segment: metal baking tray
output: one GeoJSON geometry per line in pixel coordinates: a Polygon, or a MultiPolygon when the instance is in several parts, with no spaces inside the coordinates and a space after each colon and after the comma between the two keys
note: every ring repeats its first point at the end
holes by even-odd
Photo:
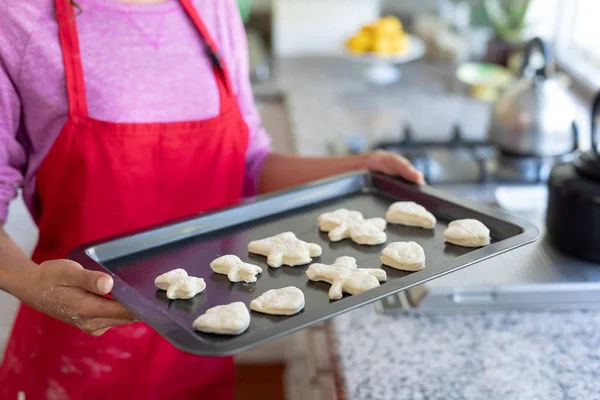
{"type": "Polygon", "coordinates": [[[198,355],[222,356],[235,354],[395,293],[531,242],[537,238],[538,230],[534,225],[498,210],[474,203],[428,186],[421,187],[379,174],[361,173],[340,176],[258,198],[240,205],[83,245],[72,251],[70,258],[82,264],[85,268],[110,273],[115,281],[112,295],[145,322],[181,350],[198,355]],[[367,217],[382,217],[390,204],[399,200],[411,200],[423,205],[437,217],[438,223],[434,230],[387,225],[388,242],[414,240],[424,248],[428,266],[421,271],[409,273],[382,266],[379,259],[381,251],[385,246],[359,246],[348,240],[332,244],[318,228],[316,221],[321,213],[343,207],[360,211],[367,217]],[[265,238],[285,231],[293,231],[300,239],[322,245],[323,253],[315,262],[331,263],[339,256],[351,256],[357,259],[359,267],[384,268],[389,279],[379,287],[364,293],[334,301],[328,299],[329,284],[309,281],[305,274],[307,266],[268,268],[266,258],[247,253],[247,243],[252,240],[265,238]],[[212,306],[241,301],[247,304],[267,290],[291,285],[301,288],[305,295],[306,305],[303,311],[292,317],[271,316],[253,312],[249,330],[238,336],[224,336],[194,332],[192,321],[212,306]],[[155,277],[174,268],[185,268],[190,275],[204,278],[208,284],[205,292],[190,300],[171,301],[153,285],[155,277]],[[452,219],[477,218],[491,230],[492,243],[485,248],[471,249],[444,244],[443,231],[452,219]],[[264,269],[256,284],[230,283],[226,276],[212,273],[209,264],[212,260],[223,254],[235,254],[245,261],[259,265],[264,269]]]}

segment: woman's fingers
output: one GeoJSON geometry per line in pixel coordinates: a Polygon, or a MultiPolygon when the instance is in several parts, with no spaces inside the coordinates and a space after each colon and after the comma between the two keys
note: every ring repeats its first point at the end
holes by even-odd
{"type": "Polygon", "coordinates": [[[105,333],[111,328],[109,327],[110,328],[105,328],[101,329],[91,332],[89,332],[90,335],[98,337],[103,335],[105,333]]]}
{"type": "Polygon", "coordinates": [[[380,151],[373,153],[369,162],[369,169],[389,175],[395,176],[399,176],[409,181],[424,184],[424,179],[423,174],[419,171],[405,158],[390,152],[380,151]]]}
{"type": "Polygon", "coordinates": [[[90,271],[85,269],[78,263],[68,260],[55,260],[44,263],[46,270],[50,268],[58,275],[63,277],[62,281],[64,285],[78,287],[95,294],[104,295],[108,294],[112,290],[113,284],[112,278],[107,274],[97,271],[90,271]]]}
{"type": "Polygon", "coordinates": [[[88,333],[93,336],[100,336],[110,329],[110,328],[131,323],[131,321],[127,320],[123,320],[107,318],[100,318],[98,319],[87,320],[83,323],[81,323],[79,327],[88,333]]]}
{"type": "Polygon", "coordinates": [[[83,269],[74,269],[70,270],[71,284],[86,290],[87,291],[100,295],[106,295],[112,290],[113,284],[112,278],[107,274],[97,271],[90,271],[83,269]]]}
{"type": "Polygon", "coordinates": [[[131,322],[137,321],[136,320],[135,316],[121,304],[117,300],[112,300],[99,296],[91,296],[84,299],[79,308],[79,315],[84,318],[95,319],[110,319],[123,320],[131,322]]]}

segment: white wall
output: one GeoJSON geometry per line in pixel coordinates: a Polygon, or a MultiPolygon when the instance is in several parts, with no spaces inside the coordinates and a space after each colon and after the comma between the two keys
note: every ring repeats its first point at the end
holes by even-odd
{"type": "MultiPolygon", "coordinates": [[[[379,17],[381,10],[403,13],[418,14],[437,10],[438,0],[253,0],[254,10],[273,10],[273,35],[275,55],[282,56],[339,52],[342,48],[344,41],[363,24],[368,23],[379,17]]],[[[528,29],[524,32],[524,37],[539,36],[552,41],[556,31],[559,0],[532,0],[527,17],[528,29]]],[[[474,2],[479,0],[468,0],[474,2]]]]}
{"type": "Polygon", "coordinates": [[[361,26],[378,18],[380,13],[380,0],[272,0],[273,14],[273,48],[275,56],[285,56],[305,54],[316,54],[340,52],[346,39],[361,26]]]}

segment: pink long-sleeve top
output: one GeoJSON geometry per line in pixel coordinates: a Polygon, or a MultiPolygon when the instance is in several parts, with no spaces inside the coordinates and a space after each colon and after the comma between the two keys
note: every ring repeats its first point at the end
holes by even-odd
{"type": "MultiPolygon", "coordinates": [[[[210,61],[203,52],[197,52],[200,36],[177,0],[168,0],[153,4],[126,3],[115,0],[76,0],[82,10],[77,20],[90,117],[111,122],[165,122],[210,119],[219,113],[218,91],[210,61]]],[[[35,193],[35,174],[67,119],[68,107],[64,69],[53,0],[0,0],[0,220],[5,222],[9,203],[21,186],[26,204],[31,210],[35,193]]],[[[194,0],[194,5],[213,36],[229,69],[241,112],[249,128],[250,139],[246,159],[245,195],[254,194],[263,160],[270,150],[270,139],[261,126],[260,119],[254,104],[249,78],[248,52],[245,32],[235,0],[194,0]]]]}

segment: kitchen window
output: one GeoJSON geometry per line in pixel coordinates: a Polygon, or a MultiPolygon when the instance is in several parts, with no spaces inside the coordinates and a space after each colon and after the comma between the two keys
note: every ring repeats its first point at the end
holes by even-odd
{"type": "Polygon", "coordinates": [[[560,65],[588,92],[594,91],[600,88],[600,0],[562,0],[560,6],[557,34],[557,57],[560,65]]]}

